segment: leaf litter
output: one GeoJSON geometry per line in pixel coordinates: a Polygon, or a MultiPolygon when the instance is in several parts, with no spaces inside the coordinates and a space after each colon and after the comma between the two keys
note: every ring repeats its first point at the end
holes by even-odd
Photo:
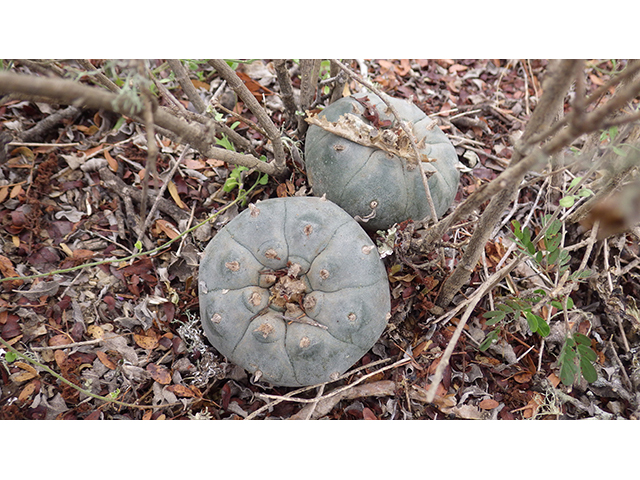
{"type": "MultiPolygon", "coordinates": [[[[26,276],[106,259],[115,261],[43,278],[2,282],[0,300],[0,334],[10,345],[78,387],[73,388],[26,359],[3,360],[0,366],[0,419],[326,418],[337,419],[437,419],[638,418],[640,374],[639,317],[634,299],[640,296],[636,269],[615,276],[616,290],[583,284],[574,297],[588,307],[596,297],[608,306],[607,316],[594,315],[572,320],[597,335],[598,381],[564,387],[557,375],[561,332],[553,329],[545,350],[525,327],[515,322],[486,353],[476,348],[489,330],[481,314],[492,307],[488,304],[468,323],[432,404],[425,400],[437,364],[452,335],[455,324],[436,324],[435,297],[448,271],[436,266],[435,253],[421,258],[409,257],[402,245],[413,236],[412,223],[400,224],[385,259],[391,284],[392,319],[378,344],[354,367],[359,370],[314,399],[313,391],[301,392],[291,399],[292,390],[253,382],[244,371],[226,362],[204,339],[197,316],[197,255],[215,232],[238,211],[235,207],[212,224],[155,255],[117,262],[136,249],[131,199],[102,182],[101,169],[108,169],[129,187],[139,190],[146,167],[146,139],[141,128],[128,119],[118,122],[103,112],[85,112],[75,119],[57,126],[44,134],[48,146],[9,146],[7,160],[0,167],[0,222],[4,243],[0,264],[2,277],[26,276]],[[620,338],[620,322],[629,334],[620,338]],[[341,390],[364,376],[366,381],[341,390]]],[[[546,61],[452,60],[365,60],[372,78],[388,95],[410,99],[433,118],[450,139],[465,166],[457,199],[457,203],[497,176],[509,162],[514,138],[519,137],[539,96],[546,61]]],[[[150,245],[160,245],[185,230],[185,218],[201,219],[235,199],[238,189],[226,193],[222,188],[235,166],[191,153],[168,187],[165,199],[180,215],[176,219],[165,210],[159,211],[148,234],[150,245]]],[[[254,97],[265,104],[275,123],[285,121],[271,62],[257,61],[239,68],[254,97]]],[[[1,131],[24,132],[48,117],[58,107],[11,100],[0,106],[1,131]]],[[[252,200],[309,193],[304,172],[295,170],[282,184],[274,180],[252,193],[252,200]]],[[[468,224],[448,233],[445,263],[453,267],[474,227],[468,224]]],[[[487,271],[494,271],[510,242],[504,231],[485,246],[487,271]]],[[[162,150],[157,167],[161,178],[184,147],[158,134],[162,150]]],[[[241,122],[237,129],[259,154],[270,155],[267,139],[241,122]]],[[[623,235],[614,248],[627,264],[638,258],[638,248],[623,235]]],[[[521,190],[514,216],[522,219],[537,195],[534,187],[521,190]]],[[[205,96],[222,83],[210,75],[206,82],[193,80],[205,96]]],[[[602,69],[594,69],[586,82],[591,89],[607,80],[602,69]]],[[[246,107],[234,98],[233,111],[255,122],[246,107]]],[[[523,265],[516,280],[540,281],[523,265]]],[[[483,265],[473,271],[470,287],[483,281],[483,265]]],[[[224,120],[231,126],[237,119],[228,113],[224,120]]],[[[180,95],[180,86],[168,84],[180,95]]]]}

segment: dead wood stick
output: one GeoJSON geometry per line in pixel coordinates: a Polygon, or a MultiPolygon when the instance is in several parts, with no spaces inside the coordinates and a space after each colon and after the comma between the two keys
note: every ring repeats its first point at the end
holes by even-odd
{"type": "MultiPolygon", "coordinates": [[[[143,123],[140,113],[124,95],[119,95],[96,88],[86,86],[70,80],[38,77],[0,71],[0,93],[10,93],[31,98],[38,97],[43,101],[66,104],[81,107],[107,110],[134,118],[138,122],[143,123]]],[[[258,170],[269,175],[279,176],[286,173],[284,161],[265,162],[251,155],[242,154],[214,146],[213,133],[205,126],[190,123],[176,116],[167,109],[159,106],[154,113],[154,122],[157,127],[172,132],[176,139],[197,149],[203,156],[258,170]]]]}
{"type": "Polygon", "coordinates": [[[314,418],[318,418],[328,414],[340,401],[373,396],[377,397],[386,396],[393,396],[397,388],[396,382],[389,380],[382,380],[376,382],[360,385],[348,390],[343,391],[339,394],[329,398],[325,397],[321,397],[316,401],[306,406],[297,413],[291,416],[289,420],[296,420],[314,418]]]}
{"type": "Polygon", "coordinates": [[[274,65],[277,78],[280,88],[281,96],[287,112],[288,120],[290,125],[295,125],[296,121],[296,112],[299,108],[296,104],[289,72],[286,67],[284,59],[274,60],[274,65]]]}
{"type": "MultiPolygon", "coordinates": [[[[300,59],[300,97],[299,95],[300,110],[303,112],[309,108],[316,93],[316,88],[318,80],[321,61],[320,59],[300,59]]],[[[297,117],[298,123],[298,135],[301,136],[307,131],[308,125],[303,116],[297,117]]]]}
{"type": "Polygon", "coordinates": [[[280,132],[271,119],[264,108],[260,104],[242,81],[225,61],[220,59],[214,59],[207,62],[217,70],[220,75],[242,100],[255,116],[260,124],[265,130],[269,139],[273,145],[274,154],[275,158],[274,162],[277,169],[281,171],[286,170],[286,161],[283,144],[280,132]]]}
{"type": "Polygon", "coordinates": [[[177,59],[167,59],[167,62],[174,73],[178,82],[182,88],[182,89],[195,108],[199,113],[203,113],[206,109],[206,105],[198,93],[188,76],[188,74],[181,61],[177,59]]]}
{"type": "MultiPolygon", "coordinates": [[[[183,160],[186,154],[191,148],[187,145],[170,171],[166,176],[161,187],[156,196],[155,202],[145,220],[139,233],[138,240],[141,240],[142,237],[151,223],[156,212],[159,206],[159,203],[165,191],[183,160]]],[[[141,210],[141,216],[143,213],[141,210]]]]}
{"type": "Polygon", "coordinates": [[[87,77],[93,82],[103,86],[109,90],[114,93],[120,93],[120,88],[107,77],[92,64],[89,60],[83,59],[77,59],[78,64],[82,66],[86,71],[92,73],[87,77]]]}
{"type": "Polygon", "coordinates": [[[30,347],[31,350],[36,351],[54,350],[59,349],[73,348],[83,346],[95,345],[103,342],[102,338],[91,340],[86,341],[78,342],[62,345],[58,345],[39,347],[30,347]]]}
{"type": "MultiPolygon", "coordinates": [[[[114,174],[107,168],[102,168],[99,172],[101,178],[105,185],[123,198],[128,197],[133,198],[136,202],[140,203],[142,196],[142,192],[138,189],[130,186],[114,174]]],[[[173,203],[161,197],[158,202],[158,210],[170,216],[177,222],[188,219],[188,214],[173,203]]],[[[151,195],[154,199],[156,194],[152,192],[151,195]]]]}

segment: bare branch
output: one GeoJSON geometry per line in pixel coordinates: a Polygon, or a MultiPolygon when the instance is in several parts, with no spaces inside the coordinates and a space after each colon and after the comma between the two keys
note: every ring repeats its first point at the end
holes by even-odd
{"type": "MultiPolygon", "coordinates": [[[[69,80],[36,77],[5,72],[0,72],[0,93],[14,93],[41,97],[43,100],[88,108],[109,110],[133,118],[141,123],[145,122],[138,111],[128,102],[124,96],[85,86],[69,80]]],[[[213,146],[213,133],[210,129],[189,123],[177,117],[164,108],[158,108],[154,113],[154,119],[156,126],[170,131],[182,142],[189,144],[204,156],[222,161],[255,169],[263,173],[278,176],[285,172],[285,168],[278,168],[275,163],[267,163],[251,155],[246,155],[213,146]]]]}
{"type": "Polygon", "coordinates": [[[224,60],[217,59],[209,60],[209,64],[213,66],[228,84],[242,100],[257,118],[259,123],[265,130],[273,145],[275,160],[275,166],[280,171],[284,171],[286,168],[285,154],[280,132],[275,125],[265,110],[256,99],[246,86],[224,60]]]}
{"type": "Polygon", "coordinates": [[[296,112],[298,108],[295,101],[290,75],[283,58],[278,60],[274,60],[274,65],[278,82],[280,86],[281,96],[286,109],[290,125],[296,125],[296,112]]]}
{"type": "MultiPolygon", "coordinates": [[[[300,110],[303,112],[307,110],[311,104],[315,95],[320,70],[321,60],[317,59],[301,59],[300,62],[301,80],[300,91],[300,110]]],[[[298,134],[302,135],[306,132],[308,125],[303,116],[299,116],[298,119],[298,134]]]]}
{"type": "MultiPolygon", "coordinates": [[[[517,191],[518,187],[527,171],[521,171],[520,175],[512,177],[508,182],[500,183],[503,187],[493,198],[481,216],[475,231],[460,261],[451,276],[447,278],[442,287],[436,303],[440,306],[447,306],[462,286],[467,283],[482,253],[491,233],[502,217],[504,211],[512,200],[517,191]]],[[[573,60],[553,62],[549,69],[549,74],[545,80],[543,95],[530,120],[520,141],[520,149],[517,149],[510,165],[516,165],[521,159],[519,152],[526,151],[531,148],[530,140],[534,133],[542,129],[548,129],[550,125],[561,114],[565,96],[570,86],[576,70],[581,63],[573,60]]],[[[427,247],[432,242],[426,241],[423,246],[427,247]]]]}
{"type": "Polygon", "coordinates": [[[167,62],[176,76],[176,79],[191,102],[199,113],[203,113],[206,109],[206,105],[198,93],[188,76],[188,74],[181,61],[176,59],[167,59],[167,62]]]}
{"type": "Polygon", "coordinates": [[[83,59],[79,59],[75,61],[77,61],[87,72],[91,72],[89,79],[95,83],[103,86],[113,93],[120,93],[120,88],[101,72],[93,66],[89,60],[83,59]]]}

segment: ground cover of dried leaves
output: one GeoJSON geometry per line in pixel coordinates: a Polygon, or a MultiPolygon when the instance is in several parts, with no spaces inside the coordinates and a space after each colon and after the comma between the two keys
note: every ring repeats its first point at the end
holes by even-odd
{"type": "MultiPolygon", "coordinates": [[[[0,296],[0,335],[39,366],[20,358],[0,363],[0,419],[236,419],[247,418],[412,419],[512,419],[637,418],[638,412],[639,359],[638,312],[632,300],[640,296],[637,265],[639,240],[629,233],[610,238],[607,246],[595,249],[589,262],[596,279],[581,284],[571,297],[584,314],[570,320],[591,337],[597,356],[598,381],[565,386],[559,382],[557,360],[563,332],[553,331],[542,352],[540,338],[516,323],[507,328],[499,344],[483,353],[476,346],[490,330],[481,314],[492,309],[489,297],[483,301],[460,339],[433,404],[424,400],[432,376],[457,322],[435,323],[434,302],[439,288],[474,228],[473,221],[457,225],[449,234],[448,264],[428,263],[437,254],[407,258],[398,251],[386,257],[392,296],[392,318],[380,341],[353,367],[358,370],[336,383],[297,394],[297,402],[284,397],[295,390],[253,383],[244,371],[228,363],[205,340],[198,321],[197,270],[199,254],[216,231],[245,206],[233,204],[213,222],[156,253],[125,261],[106,263],[41,278],[2,282],[0,296]],[[52,371],[85,391],[80,391],[54,376],[52,371]]],[[[140,190],[140,178],[147,159],[145,133],[140,126],[105,112],[84,111],[53,126],[28,145],[10,147],[0,166],[0,268],[3,277],[34,275],[132,254],[136,237],[131,227],[132,210],[137,212],[138,202],[131,199],[131,190],[140,190]]],[[[498,175],[509,161],[514,145],[539,97],[546,60],[366,60],[370,78],[390,95],[410,99],[435,119],[454,144],[465,167],[456,203],[498,175]]],[[[221,189],[234,166],[190,152],[167,188],[164,201],[179,210],[161,209],[154,220],[145,249],[157,247],[237,198],[238,188],[228,193],[221,189]]],[[[459,303],[496,268],[512,241],[509,220],[525,218],[534,202],[542,213],[547,193],[533,175],[506,220],[485,247],[484,260],[453,304],[459,303]]],[[[26,131],[66,106],[13,100],[0,106],[0,137],[26,131]]],[[[244,81],[264,104],[279,127],[285,118],[273,69],[267,60],[239,66],[244,81]]],[[[251,192],[251,203],[265,198],[310,193],[303,168],[291,162],[292,176],[281,182],[271,179],[251,192]]],[[[161,175],[170,169],[184,147],[158,135],[160,151],[157,168],[161,175]]],[[[235,130],[250,140],[258,154],[271,155],[261,134],[242,121],[235,130]]],[[[534,272],[524,266],[512,273],[508,282],[523,290],[536,284],[534,272]]],[[[610,63],[595,61],[587,80],[588,89],[604,83],[610,63]]],[[[214,92],[221,82],[211,70],[193,85],[214,92]]],[[[252,114],[230,92],[223,101],[228,108],[250,119],[252,114]]],[[[566,238],[576,244],[585,237],[578,224],[566,224],[566,238]]],[[[258,174],[244,172],[244,188],[251,186],[258,174]]],[[[168,84],[175,96],[187,103],[177,84],[168,84]]],[[[409,232],[412,224],[402,224],[400,232],[409,232]]],[[[238,120],[227,113],[229,126],[238,120]]],[[[296,147],[303,152],[303,137],[296,147]]]]}

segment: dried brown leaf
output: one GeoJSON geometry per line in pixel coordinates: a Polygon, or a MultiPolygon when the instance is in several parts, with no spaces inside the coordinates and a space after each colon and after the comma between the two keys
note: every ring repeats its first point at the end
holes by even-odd
{"type": "Polygon", "coordinates": [[[176,184],[172,181],[169,181],[167,185],[170,193],[175,202],[179,208],[186,209],[186,205],[184,203],[181,199],[178,192],[176,184]]]}
{"type": "Polygon", "coordinates": [[[72,340],[68,335],[64,334],[59,334],[54,336],[49,339],[49,346],[58,346],[67,345],[73,342],[72,341],[72,340]]]}
{"type": "Polygon", "coordinates": [[[108,354],[102,351],[99,350],[95,352],[98,358],[102,364],[111,370],[115,370],[117,367],[115,363],[109,358],[108,354]]]}
{"type": "Polygon", "coordinates": [[[157,336],[149,336],[137,334],[133,334],[133,338],[136,344],[142,348],[147,350],[151,350],[155,349],[158,345],[159,340],[157,336]]]}
{"type": "Polygon", "coordinates": [[[153,379],[160,384],[167,385],[171,383],[171,376],[170,372],[166,367],[152,363],[147,365],[146,369],[150,374],[153,379]]]}
{"type": "Polygon", "coordinates": [[[178,397],[189,397],[187,398],[196,397],[200,397],[201,393],[194,387],[189,387],[182,385],[172,385],[166,388],[178,397]]]}
{"type": "Polygon", "coordinates": [[[482,409],[486,410],[490,410],[499,406],[498,402],[492,399],[488,398],[487,398],[483,400],[477,405],[482,409]]]}

